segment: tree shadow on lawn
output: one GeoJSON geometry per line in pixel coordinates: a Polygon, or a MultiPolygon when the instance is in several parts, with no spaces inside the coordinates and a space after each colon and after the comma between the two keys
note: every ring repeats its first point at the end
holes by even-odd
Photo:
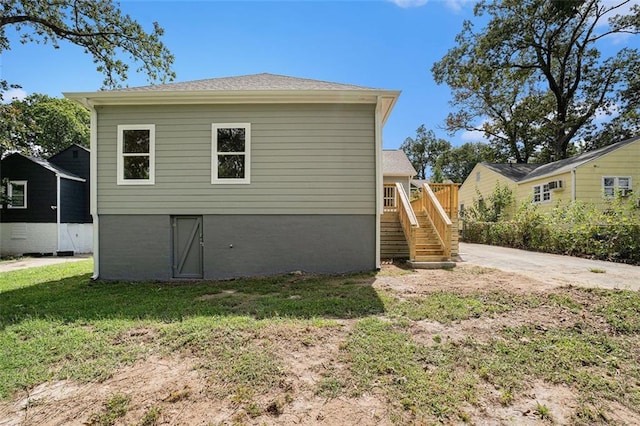
{"type": "Polygon", "coordinates": [[[46,282],[0,293],[0,330],[29,318],[44,318],[70,322],[81,320],[112,319],[136,319],[159,320],[170,322],[197,316],[249,316],[255,318],[287,317],[304,319],[315,318],[353,318],[384,313],[384,305],[372,285],[375,279],[375,274],[359,274],[340,276],[281,276],[268,278],[178,283],[148,282],[116,282],[92,281],[89,273],[46,282]]]}

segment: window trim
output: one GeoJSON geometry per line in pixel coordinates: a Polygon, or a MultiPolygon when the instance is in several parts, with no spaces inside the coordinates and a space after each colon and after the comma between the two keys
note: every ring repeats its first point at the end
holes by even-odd
{"type": "Polygon", "coordinates": [[[532,189],[533,193],[533,203],[537,204],[540,203],[548,203],[552,201],[551,190],[548,183],[542,183],[537,185],[533,185],[532,189]],[[540,200],[536,201],[535,198],[535,194],[536,196],[535,190],[536,188],[540,188],[540,200]],[[544,194],[546,193],[550,194],[549,195],[549,199],[547,200],[544,199],[544,194]],[[547,190],[545,192],[544,187],[547,186],[547,190]]]}
{"type": "Polygon", "coordinates": [[[250,184],[251,154],[251,123],[212,123],[212,128],[211,143],[212,147],[211,162],[211,184],[250,184]],[[245,132],[245,150],[242,152],[225,152],[222,154],[231,155],[245,155],[245,174],[244,178],[218,178],[218,158],[219,154],[217,148],[217,130],[221,128],[244,128],[245,132]]]}
{"type": "Polygon", "coordinates": [[[155,185],[155,124],[126,124],[126,125],[117,125],[117,185],[155,185]],[[149,158],[149,179],[124,179],[124,158],[126,154],[123,151],[123,146],[124,140],[123,133],[127,130],[149,130],[149,153],[135,153],[135,156],[140,156],[147,155],[149,158]]]}
{"type": "Polygon", "coordinates": [[[628,179],[629,184],[625,189],[633,190],[632,176],[602,176],[601,178],[602,188],[602,192],[605,198],[614,198],[618,192],[618,190],[623,189],[619,185],[619,180],[620,178],[624,179],[628,179]],[[612,188],[613,190],[613,194],[609,196],[606,192],[605,179],[614,179],[614,184],[612,188]]]}
{"type": "Polygon", "coordinates": [[[24,196],[23,194],[24,200],[23,205],[19,206],[13,206],[11,202],[7,203],[7,208],[12,209],[27,209],[27,180],[10,180],[8,184],[7,193],[8,198],[11,199],[13,190],[13,184],[23,185],[24,189],[24,196]]]}

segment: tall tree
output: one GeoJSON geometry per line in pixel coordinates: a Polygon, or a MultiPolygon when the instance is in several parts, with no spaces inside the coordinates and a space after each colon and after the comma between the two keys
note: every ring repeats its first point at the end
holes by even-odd
{"type": "Polygon", "coordinates": [[[478,162],[492,162],[503,161],[506,159],[495,152],[488,144],[482,143],[473,143],[469,142],[460,146],[452,148],[443,154],[438,160],[436,166],[442,171],[443,177],[457,183],[462,183],[478,162]]]}
{"type": "MultiPolygon", "coordinates": [[[[171,68],[174,57],[160,40],[164,30],[154,21],[152,31],[146,32],[140,24],[127,15],[122,13],[117,3],[110,0],[58,0],[54,2],[37,0],[3,0],[0,9],[0,53],[11,48],[11,42],[6,30],[12,26],[21,43],[50,43],[57,48],[60,41],[66,41],[82,47],[86,53],[91,55],[98,71],[104,74],[104,86],[110,88],[119,87],[127,78],[130,62],[138,63],[136,71],[146,73],[150,82],[173,80],[175,75],[171,68]]],[[[18,82],[8,82],[3,79],[0,83],[0,89],[5,89],[18,82]]]]}
{"type": "Polygon", "coordinates": [[[621,94],[629,89],[630,78],[640,66],[640,55],[637,49],[623,48],[611,57],[603,58],[598,46],[601,40],[617,34],[639,34],[640,7],[629,0],[608,1],[588,0],[482,0],[474,9],[475,17],[489,17],[485,27],[476,33],[472,21],[466,21],[456,39],[457,45],[431,68],[436,82],[449,84],[453,93],[452,105],[459,109],[448,117],[447,126],[450,131],[465,129],[481,130],[496,147],[506,147],[511,157],[520,162],[527,162],[537,150],[546,150],[556,159],[566,158],[570,150],[570,144],[575,138],[588,136],[595,116],[611,114],[620,106],[621,94]],[[480,127],[473,124],[479,120],[486,120],[480,127]]]}
{"type": "Polygon", "coordinates": [[[0,105],[0,145],[6,149],[18,151],[30,155],[45,158],[75,143],[88,146],[90,117],[88,111],[78,104],[68,99],[54,98],[39,94],[33,94],[22,100],[15,100],[8,104],[0,105]]]}
{"type": "Polygon", "coordinates": [[[407,137],[400,147],[405,153],[418,173],[418,179],[426,179],[427,168],[435,166],[437,159],[445,152],[449,150],[451,146],[449,142],[443,139],[437,138],[432,130],[427,130],[424,124],[418,127],[415,138],[407,137]]]}

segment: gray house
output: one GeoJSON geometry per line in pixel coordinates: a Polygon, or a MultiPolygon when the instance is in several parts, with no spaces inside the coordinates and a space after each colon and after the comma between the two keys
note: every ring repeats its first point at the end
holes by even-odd
{"type": "Polygon", "coordinates": [[[382,129],[400,92],[268,74],[260,74],[108,91],[64,94],[91,109],[91,212],[94,224],[95,277],[107,279],[215,279],[283,273],[297,270],[320,273],[334,273],[374,269],[380,265],[380,217],[383,208],[382,129]]]}

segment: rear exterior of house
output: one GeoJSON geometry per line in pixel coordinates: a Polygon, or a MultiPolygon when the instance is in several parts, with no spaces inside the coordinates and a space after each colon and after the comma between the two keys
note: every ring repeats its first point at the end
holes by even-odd
{"type": "Polygon", "coordinates": [[[379,216],[382,204],[381,129],[400,92],[373,89],[264,74],[107,92],[66,94],[92,109],[92,214],[97,225],[94,244],[95,276],[111,280],[225,279],[234,277],[268,275],[290,272],[336,273],[376,269],[379,265],[379,216]]]}
{"type": "MultiPolygon", "coordinates": [[[[89,253],[92,249],[92,234],[91,219],[88,213],[88,186],[85,179],[55,164],[56,158],[52,157],[53,162],[29,157],[16,153],[8,156],[2,160],[2,177],[7,183],[7,194],[10,200],[2,209],[0,229],[0,254],[4,256],[30,254],[50,254],[66,252],[89,253]]],[[[88,176],[88,151],[75,145],[63,151],[57,156],[58,160],[65,158],[68,151],[80,150],[87,156],[72,158],[68,163],[73,169],[74,163],[78,168],[78,172],[82,172],[81,167],[85,167],[88,176]]]]}

